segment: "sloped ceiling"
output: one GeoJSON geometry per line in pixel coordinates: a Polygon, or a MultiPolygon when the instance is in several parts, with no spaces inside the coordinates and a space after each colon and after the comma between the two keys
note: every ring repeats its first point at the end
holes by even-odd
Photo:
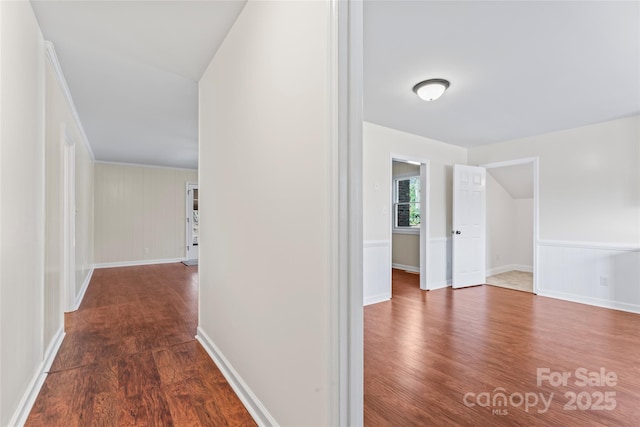
{"type": "Polygon", "coordinates": [[[487,172],[515,199],[526,199],[533,198],[533,163],[527,163],[525,164],[487,169],[487,172]]]}

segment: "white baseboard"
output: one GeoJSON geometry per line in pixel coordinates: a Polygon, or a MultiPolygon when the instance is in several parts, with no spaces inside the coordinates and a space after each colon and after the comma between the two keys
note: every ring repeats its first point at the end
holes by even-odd
{"type": "Polygon", "coordinates": [[[259,426],[270,426],[277,427],[278,425],[275,419],[269,413],[265,407],[244,381],[208,335],[198,326],[196,338],[202,345],[219,369],[253,418],[259,426]]]}
{"type": "Polygon", "coordinates": [[[396,269],[403,270],[411,272],[418,273],[420,272],[420,268],[418,267],[400,264],[394,263],[392,264],[392,268],[396,269]]]}
{"type": "Polygon", "coordinates": [[[17,409],[9,422],[8,426],[20,426],[24,425],[31,411],[36,399],[42,388],[48,372],[63,341],[65,334],[62,326],[56,333],[49,345],[44,355],[44,359],[37,367],[35,373],[18,405],[17,409]]]}
{"type": "Polygon", "coordinates": [[[365,306],[381,302],[389,301],[391,299],[391,295],[388,294],[390,293],[385,293],[381,294],[375,295],[365,297],[363,303],[364,307],[365,306]]]}
{"type": "Polygon", "coordinates": [[[625,303],[602,299],[552,291],[538,289],[537,295],[557,299],[578,303],[605,308],[640,314],[640,305],[625,303]]]}
{"type": "Polygon", "coordinates": [[[495,267],[486,271],[486,275],[487,277],[511,271],[519,271],[533,273],[533,267],[524,265],[515,264],[512,264],[499,267],[495,267]]]}
{"type": "Polygon", "coordinates": [[[74,311],[78,309],[83,299],[87,289],[92,277],[94,271],[94,267],[92,266],[89,270],[89,271],[81,288],[80,291],[76,297],[74,304],[74,311]]]}
{"type": "Polygon", "coordinates": [[[533,266],[523,265],[518,264],[514,264],[513,266],[512,264],[513,270],[518,271],[530,273],[533,273],[533,266]]]}
{"type": "Polygon", "coordinates": [[[94,268],[98,269],[105,268],[136,266],[172,263],[179,263],[185,260],[184,258],[172,258],[170,259],[141,260],[132,261],[114,262],[94,264],[94,268]]]}
{"type": "Polygon", "coordinates": [[[444,288],[452,286],[451,285],[451,280],[447,280],[447,281],[438,282],[434,283],[428,283],[428,290],[435,290],[444,288]]]}

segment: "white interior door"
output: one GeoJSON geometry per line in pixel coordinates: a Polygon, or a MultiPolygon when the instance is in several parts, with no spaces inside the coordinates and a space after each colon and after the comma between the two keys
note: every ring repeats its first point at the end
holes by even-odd
{"type": "Polygon", "coordinates": [[[486,219],[486,170],[481,167],[462,165],[454,165],[453,178],[453,209],[452,246],[453,250],[452,259],[452,287],[457,288],[481,284],[485,283],[486,219]]]}
{"type": "Polygon", "coordinates": [[[193,184],[189,183],[187,186],[187,216],[186,221],[187,225],[186,236],[187,240],[186,244],[187,248],[187,260],[197,260],[199,255],[199,216],[198,205],[199,199],[198,184],[193,184]]]}

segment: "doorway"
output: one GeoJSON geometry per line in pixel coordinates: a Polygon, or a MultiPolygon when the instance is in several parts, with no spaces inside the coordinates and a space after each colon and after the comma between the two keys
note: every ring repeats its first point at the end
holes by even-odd
{"type": "Polygon", "coordinates": [[[486,284],[533,293],[537,292],[535,268],[536,257],[538,189],[537,182],[537,158],[528,158],[482,165],[486,168],[487,207],[486,218],[486,284]]]}
{"type": "Polygon", "coordinates": [[[187,183],[186,198],[186,257],[183,263],[186,265],[197,265],[199,256],[199,195],[198,184],[192,183],[187,183]]]}
{"type": "MultiPolygon", "coordinates": [[[[429,164],[427,160],[404,155],[392,154],[390,158],[391,164],[391,209],[390,240],[391,244],[390,257],[391,270],[395,269],[411,274],[419,274],[420,289],[428,290],[427,278],[428,264],[428,231],[429,189],[428,184],[429,164]]],[[[390,295],[393,296],[393,274],[390,274],[390,295]]]]}

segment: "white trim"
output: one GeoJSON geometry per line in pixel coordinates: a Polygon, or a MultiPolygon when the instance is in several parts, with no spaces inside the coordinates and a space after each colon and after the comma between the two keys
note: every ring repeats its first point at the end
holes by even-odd
{"type": "Polygon", "coordinates": [[[175,170],[193,172],[198,172],[198,169],[173,167],[170,166],[154,165],[131,163],[122,162],[106,161],[99,160],[94,162],[97,164],[101,164],[121,166],[143,167],[150,168],[168,169],[175,170]]]}
{"type": "Polygon", "coordinates": [[[389,240],[368,240],[363,242],[363,248],[383,247],[387,247],[391,244],[389,240]]]}
{"type": "Polygon", "coordinates": [[[26,390],[21,399],[11,419],[8,424],[10,426],[20,426],[24,425],[32,409],[36,399],[41,390],[46,378],[48,372],[51,367],[63,341],[65,334],[61,326],[54,336],[46,350],[43,361],[37,367],[34,375],[28,385],[26,390]]]}
{"type": "Polygon", "coordinates": [[[348,329],[342,311],[348,300],[348,296],[339,289],[345,274],[338,256],[345,244],[345,237],[341,232],[340,210],[345,208],[341,195],[344,186],[340,178],[346,173],[339,158],[344,153],[341,149],[341,130],[340,110],[341,106],[340,79],[340,71],[338,57],[340,51],[339,38],[339,19],[337,5],[332,0],[326,3],[327,8],[327,30],[328,35],[327,46],[328,53],[327,64],[327,98],[329,123],[328,130],[329,141],[328,150],[328,189],[329,230],[328,237],[329,315],[329,332],[328,359],[329,381],[332,386],[327,389],[331,424],[339,425],[342,418],[346,419],[348,410],[346,402],[342,402],[342,396],[347,395],[348,381],[344,371],[344,366],[348,351],[348,344],[344,338],[348,336],[348,329]]]}
{"type": "Polygon", "coordinates": [[[388,293],[382,293],[384,294],[380,294],[367,297],[363,298],[363,306],[365,306],[382,302],[388,301],[391,299],[391,295],[388,293]]]}
{"type": "Polygon", "coordinates": [[[271,415],[263,404],[253,392],[215,344],[211,338],[198,326],[196,338],[200,343],[220,370],[227,381],[244,405],[256,423],[260,426],[278,426],[277,422],[271,415]]]}
{"type": "Polygon", "coordinates": [[[535,163],[538,159],[538,157],[530,157],[526,158],[522,158],[503,161],[488,163],[477,165],[486,169],[496,168],[503,167],[521,165],[529,163],[535,163]]]}
{"type": "Polygon", "coordinates": [[[95,156],[91,147],[87,136],[81,122],[73,100],[56,53],[53,43],[50,41],[45,41],[46,55],[53,69],[54,74],[60,86],[81,136],[83,141],[83,143],[89,154],[92,161],[95,161],[95,156]]]}
{"type": "Polygon", "coordinates": [[[452,237],[433,237],[428,240],[434,242],[437,241],[445,241],[452,240],[452,237]]]}
{"type": "Polygon", "coordinates": [[[400,264],[394,263],[392,263],[392,268],[411,272],[416,273],[420,273],[420,268],[418,267],[400,264]]]}
{"type": "Polygon", "coordinates": [[[513,267],[513,271],[518,271],[522,272],[533,273],[533,266],[529,266],[520,264],[513,264],[512,267],[513,267]]]}
{"type": "Polygon", "coordinates": [[[631,244],[619,243],[604,243],[594,242],[572,241],[550,240],[538,240],[537,244],[542,246],[563,247],[575,248],[594,249],[607,250],[630,251],[640,251],[640,246],[631,244]]]}
{"type": "Polygon", "coordinates": [[[504,266],[496,267],[489,269],[487,269],[485,274],[487,278],[488,277],[507,272],[513,270],[512,265],[506,265],[504,266]]]}
{"type": "Polygon", "coordinates": [[[567,301],[605,308],[640,314],[640,305],[625,303],[602,299],[554,291],[538,290],[537,295],[567,301]]]}
{"type": "Polygon", "coordinates": [[[54,336],[45,352],[45,356],[43,362],[43,367],[42,371],[45,373],[48,373],[61,346],[64,338],[66,334],[63,330],[63,325],[58,330],[54,336]]]}
{"type": "MultiPolygon", "coordinates": [[[[420,228],[408,228],[410,227],[404,228],[399,228],[393,227],[392,230],[392,234],[396,234],[415,235],[419,235],[420,233],[420,228]]],[[[391,216],[395,216],[395,214],[391,216]]]]}
{"type": "Polygon", "coordinates": [[[505,273],[511,271],[518,271],[530,273],[533,273],[533,267],[524,265],[516,264],[504,265],[506,266],[495,267],[486,271],[486,277],[494,276],[495,275],[505,273]]]}
{"type": "Polygon", "coordinates": [[[440,282],[432,283],[431,282],[429,289],[431,291],[441,289],[452,286],[451,281],[452,280],[448,280],[440,282]]]}
{"type": "Polygon", "coordinates": [[[112,262],[94,264],[93,268],[98,269],[107,268],[122,267],[137,266],[159,264],[176,263],[180,263],[186,259],[183,258],[174,258],[170,259],[165,259],[143,260],[130,261],[112,262]]]}
{"type": "MultiPolygon", "coordinates": [[[[406,173],[395,175],[393,175],[393,167],[392,170],[392,176],[394,181],[403,180],[405,180],[411,178],[415,178],[415,177],[419,178],[420,175],[418,171],[417,175],[416,173],[406,173]]],[[[404,162],[400,162],[398,163],[402,163],[404,162]]],[[[419,165],[415,165],[418,166],[419,169],[419,165]]]]}
{"type": "Polygon", "coordinates": [[[190,191],[194,189],[196,190],[200,187],[197,182],[186,182],[185,197],[185,255],[184,253],[185,262],[190,263],[184,265],[197,265],[199,258],[199,243],[198,245],[197,252],[195,257],[192,256],[192,252],[194,245],[192,244],[193,238],[192,234],[193,228],[192,220],[193,202],[193,196],[191,196],[190,191]]]}
{"type": "Polygon", "coordinates": [[[331,241],[329,249],[338,249],[330,254],[331,296],[330,329],[330,371],[339,373],[331,378],[338,389],[337,395],[330,391],[331,424],[343,427],[358,427],[364,424],[364,370],[363,271],[363,180],[362,176],[363,78],[363,2],[331,0],[328,17],[329,31],[328,48],[329,62],[329,132],[331,143],[332,166],[338,169],[328,171],[332,179],[329,195],[331,200],[332,216],[329,226],[337,241],[331,241]]]}
{"type": "Polygon", "coordinates": [[[90,282],[93,274],[94,272],[94,266],[91,266],[80,290],[78,294],[75,299],[74,306],[74,311],[78,309],[83,299],[90,282]]]}

